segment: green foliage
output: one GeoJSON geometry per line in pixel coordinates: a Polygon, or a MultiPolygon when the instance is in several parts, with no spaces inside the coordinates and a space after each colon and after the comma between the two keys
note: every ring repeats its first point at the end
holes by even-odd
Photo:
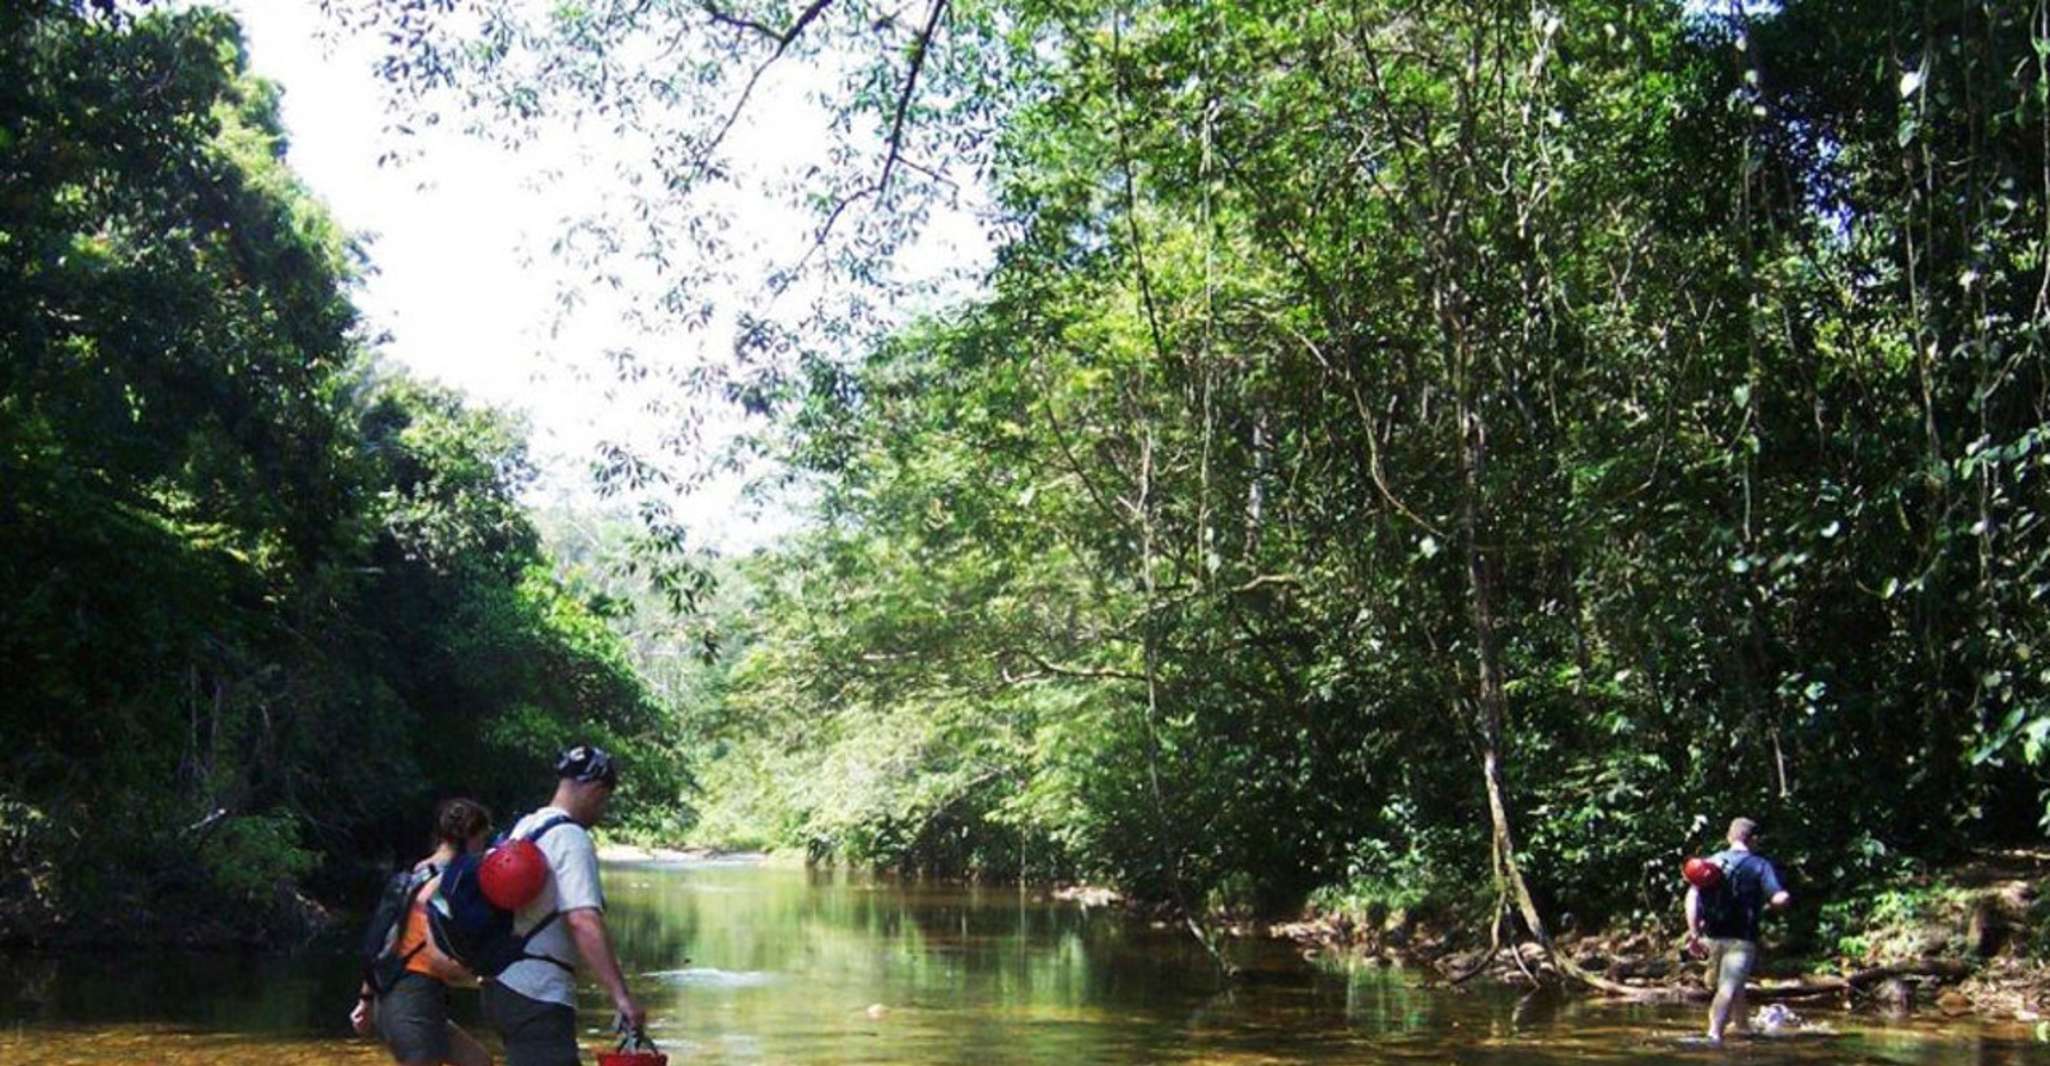
{"type": "MultiPolygon", "coordinates": [[[[1859,964],[1965,952],[1971,910],[1991,902],[1987,892],[1904,869],[1896,877],[1822,903],[1812,930],[1814,945],[1824,951],[1859,964]]],[[[2028,928],[2017,929],[2020,952],[2026,956],[2034,953],[2028,928]]]]}
{"type": "Polygon", "coordinates": [[[2025,838],[2044,807],[2041,648],[2043,303],[2042,50],[2024,11],[1977,6],[1932,22],[1918,4],[1876,2],[1740,14],[1642,2],[1551,6],[1004,5],[1005,40],[965,19],[948,47],[975,52],[1030,87],[988,136],[1010,229],[988,297],[917,324],[850,363],[806,362],[787,388],[783,446],[819,494],[825,528],[769,564],[759,633],[731,688],[743,721],[772,723],[760,759],[819,850],[886,861],[945,836],[947,856],[1003,853],[1014,830],[1068,868],[1158,898],[1197,904],[1214,892],[1282,905],[1323,884],[1365,901],[1413,891],[1356,868],[1397,839],[1403,864],[1484,886],[1491,863],[1480,755],[1504,769],[1506,813],[1540,903],[1596,919],[1675,914],[1680,857],[1709,850],[1730,815],[1756,815],[1800,897],[1848,890],[1965,843],[2025,838]]]}
{"type": "Polygon", "coordinates": [[[225,822],[219,831],[204,839],[198,851],[214,887],[228,904],[244,906],[269,902],[282,886],[292,886],[317,866],[320,857],[300,845],[299,819],[288,813],[250,815],[225,822]]]}
{"type": "Polygon", "coordinates": [[[552,575],[518,495],[529,474],[519,425],[376,366],[346,292],[358,253],[285,167],[276,88],[248,77],[237,25],[208,9],[110,14],[43,2],[0,19],[0,290],[0,554],[0,667],[13,695],[0,710],[0,843],[12,871],[0,885],[0,936],[57,936],[70,916],[96,913],[121,929],[74,929],[84,935],[177,935],[196,915],[214,926],[262,927],[300,881],[340,895],[361,892],[358,863],[414,856],[424,845],[433,798],[467,791],[508,817],[543,801],[553,752],[573,737],[614,745],[626,761],[620,816],[628,827],[677,830],[688,816],[681,744],[614,633],[552,575]]]}
{"type": "Polygon", "coordinates": [[[1307,901],[1321,914],[1364,928],[1381,929],[1393,914],[1412,914],[1427,908],[1478,902],[1468,898],[1470,886],[1461,886],[1442,864],[1431,862],[1429,849],[1412,845],[1403,847],[1382,839],[1364,838],[1353,844],[1342,880],[1316,889],[1307,901]]]}
{"type": "MultiPolygon", "coordinates": [[[[400,88],[467,87],[515,141],[544,114],[591,112],[665,145],[656,180],[588,233],[670,270],[671,244],[701,256],[672,270],[664,310],[693,325],[727,246],[718,221],[671,199],[723,179],[720,117],[762,64],[849,48],[848,90],[797,207],[818,212],[817,252],[765,284],[772,297],[814,269],[876,284],[955,171],[994,175],[1001,253],[984,295],[883,335],[874,290],[791,323],[748,314],[738,367],[693,383],[776,419],[763,440],[817,505],[815,528],[724,576],[674,564],[684,531],[657,508],[637,533],[582,537],[551,573],[517,504],[519,433],[492,416],[364,371],[340,288],[348,252],[279,166],[274,94],[242,77],[232,27],[201,11],[113,23],[51,14],[9,24],[3,214],[0,427],[7,530],[0,660],[32,695],[1,712],[21,799],[68,823],[102,796],[149,797],[146,823],[175,831],[211,809],[302,812],[333,855],[452,780],[506,803],[573,732],[619,742],[644,765],[621,806],[636,833],[671,833],[689,822],[687,761],[710,786],[708,832],[917,871],[1095,877],[1172,904],[1379,906],[1488,892],[1517,864],[1539,907],[1599,919],[1673,915],[1680,857],[1708,850],[1732,813],[1757,816],[1799,899],[1846,892],[1963,846],[2025,839],[2045,816],[2050,677],[2044,670],[2046,296],[2046,42],[2027,8],[1872,0],[1709,9],[1681,2],[956,4],[943,29],[864,2],[714,15],[693,4],[507,10],[489,38],[413,4],[363,0],[388,15],[400,88]],[[621,67],[646,34],[697,79],[621,67]]],[[[1808,912],[1792,932],[1845,942],[1870,912],[1808,912]]],[[[621,453],[601,465],[606,486],[639,485],[650,465],[621,453]]]]}

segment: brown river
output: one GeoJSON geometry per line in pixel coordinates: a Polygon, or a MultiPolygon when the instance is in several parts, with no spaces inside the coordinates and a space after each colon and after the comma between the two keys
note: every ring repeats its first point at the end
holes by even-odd
{"type": "MultiPolygon", "coordinates": [[[[627,971],[652,1016],[653,1034],[674,1063],[1050,1063],[1072,1066],[1088,1063],[1744,1063],[1993,1064],[2050,1063],[2050,1049],[2025,1025],[1905,1020],[1812,1009],[1803,1032],[1708,1049],[1684,1043],[1701,1022],[1697,1008],[1631,1005],[1497,988],[1456,991],[1431,986],[1398,969],[1305,962],[1284,945],[1235,945],[1243,978],[1221,987],[1201,951],[1185,938],[1110,911],[1050,900],[1034,890],[908,885],[862,876],[738,862],[607,866],[611,921],[627,971]]],[[[377,1063],[389,1061],[377,1046],[350,1037],[345,1019],[355,985],[350,961],[340,954],[312,950],[292,956],[0,957],[0,1066],[377,1063]]],[[[584,1003],[586,1063],[604,1046],[609,1010],[593,989],[584,1003]]],[[[466,1024],[477,1018],[477,994],[459,990],[453,1009],[466,1024]]]]}

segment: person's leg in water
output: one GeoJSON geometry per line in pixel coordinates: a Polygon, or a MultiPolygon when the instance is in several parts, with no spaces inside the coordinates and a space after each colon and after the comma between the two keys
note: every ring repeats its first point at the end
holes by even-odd
{"type": "Polygon", "coordinates": [[[1756,955],[1756,945],[1752,942],[1730,939],[1717,939],[1711,948],[1709,978],[1714,982],[1715,996],[1711,1005],[1707,1036],[1711,1042],[1720,1042],[1728,1028],[1744,1030],[1745,984],[1756,955]]]}
{"type": "Polygon", "coordinates": [[[452,1066],[492,1066],[492,1059],[488,1051],[473,1037],[453,1022],[448,1022],[449,1044],[446,1062],[452,1066]]]}
{"type": "MultiPolygon", "coordinates": [[[[1703,983],[1713,996],[1720,990],[1723,951],[1720,941],[1708,941],[1703,978],[1703,983]]],[[[1722,1027],[1718,1024],[1717,1002],[1712,999],[1708,1022],[1708,1036],[1711,1041],[1720,1041],[1722,1027]]]]}
{"type": "Polygon", "coordinates": [[[1725,1034],[1736,1033],[1750,1035],[1745,982],[1739,981],[1732,992],[1726,1017],[1725,1034]]]}

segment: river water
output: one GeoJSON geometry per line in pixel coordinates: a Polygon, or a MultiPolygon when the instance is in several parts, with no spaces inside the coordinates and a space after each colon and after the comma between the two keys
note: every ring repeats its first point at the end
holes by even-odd
{"type": "MultiPolygon", "coordinates": [[[[863,876],[747,863],[607,866],[611,926],[637,992],[651,1008],[654,1034],[675,1063],[1056,1063],[1584,1063],[1769,1063],[1994,1064],[2050,1062],[2050,1050],[2021,1025],[1889,1021],[1817,1010],[1807,1017],[1830,1032],[1752,1041],[1718,1052],[1681,1043],[1701,1024],[1698,1008],[1630,1005],[1501,989],[1444,990],[1395,969],[1305,962],[1285,945],[1236,945],[1243,977],[1225,986],[1189,939],[1111,911],[1048,900],[1037,891],[902,884],[863,876]]],[[[382,1050],[346,1032],[355,976],[345,956],[312,951],[289,957],[0,958],[0,1065],[385,1063],[382,1050]]],[[[610,1014],[601,996],[587,993],[581,1013],[590,1063],[610,1014]]],[[[475,991],[458,991],[454,1011],[465,1022],[478,1017],[475,991]]]]}

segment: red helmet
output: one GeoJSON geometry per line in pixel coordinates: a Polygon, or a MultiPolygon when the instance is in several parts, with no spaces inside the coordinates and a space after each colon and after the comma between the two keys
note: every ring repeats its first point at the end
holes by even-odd
{"type": "Polygon", "coordinates": [[[1683,867],[1683,875],[1690,884],[1700,889],[1711,889],[1720,884],[1724,876],[1721,867],[1712,861],[1697,857],[1692,857],[1685,860],[1683,867]]]}
{"type": "Polygon", "coordinates": [[[539,894],[550,873],[545,857],[537,845],[530,840],[518,839],[496,846],[484,857],[478,865],[478,883],[483,895],[493,905],[505,910],[516,911],[530,902],[539,894]]]}

